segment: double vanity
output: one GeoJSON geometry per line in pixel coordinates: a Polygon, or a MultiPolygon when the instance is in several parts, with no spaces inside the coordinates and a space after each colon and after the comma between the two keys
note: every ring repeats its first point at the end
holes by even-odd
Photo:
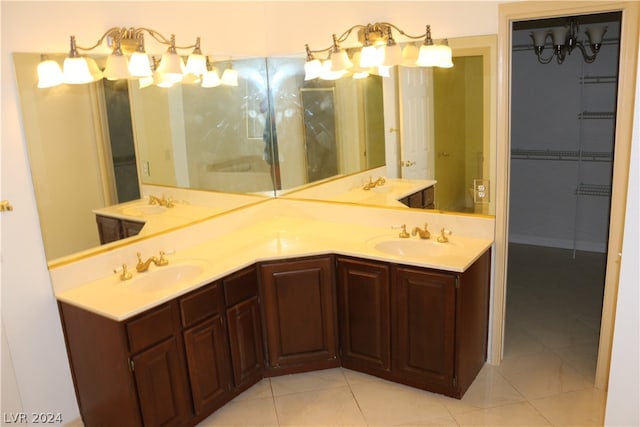
{"type": "Polygon", "coordinates": [[[85,425],[194,425],[264,377],[341,366],[460,399],[486,361],[493,218],[399,208],[386,208],[280,198],[272,199],[151,238],[141,240],[50,270],[59,307],[80,411],[85,425]],[[148,271],[137,272],[138,253],[148,271]],[[169,263],[158,262],[161,250],[169,263]],[[425,223],[432,234],[430,239],[425,238],[425,223]],[[123,265],[131,275],[123,275],[123,265]]]}

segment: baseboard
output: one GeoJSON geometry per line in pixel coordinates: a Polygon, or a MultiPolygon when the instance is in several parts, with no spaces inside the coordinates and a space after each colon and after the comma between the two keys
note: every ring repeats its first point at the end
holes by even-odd
{"type": "MultiPolygon", "coordinates": [[[[509,243],[527,244],[537,246],[551,247],[565,249],[574,249],[574,244],[573,240],[563,239],[558,239],[536,236],[514,234],[510,234],[508,239],[509,243]]],[[[584,241],[576,241],[575,246],[577,250],[590,252],[605,253],[607,249],[607,244],[605,243],[584,241]]]]}

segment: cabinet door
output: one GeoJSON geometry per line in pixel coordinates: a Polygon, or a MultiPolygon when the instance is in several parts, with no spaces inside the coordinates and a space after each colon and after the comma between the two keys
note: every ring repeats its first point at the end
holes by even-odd
{"type": "Polygon", "coordinates": [[[381,370],[390,371],[390,318],[389,285],[389,268],[388,264],[359,260],[340,258],[337,264],[337,278],[338,306],[340,330],[341,355],[342,365],[348,368],[374,373],[381,370]]]}
{"type": "Polygon", "coordinates": [[[253,297],[232,307],[227,310],[229,337],[229,342],[233,372],[233,377],[236,388],[245,388],[253,384],[262,378],[264,366],[263,342],[260,311],[257,297],[253,297]]]}
{"type": "Polygon", "coordinates": [[[188,393],[188,384],[183,362],[180,355],[176,338],[172,337],[137,355],[132,358],[143,422],[145,426],[177,426],[184,425],[190,417],[190,401],[188,393]]]}
{"type": "Polygon", "coordinates": [[[213,411],[224,404],[227,394],[231,389],[230,366],[228,352],[228,342],[225,324],[221,315],[216,315],[184,332],[184,339],[188,370],[191,383],[191,391],[196,414],[213,411]]]}
{"type": "Polygon", "coordinates": [[[454,369],[455,317],[455,291],[456,275],[422,270],[405,267],[396,267],[394,277],[394,335],[392,347],[394,373],[412,383],[449,387],[453,386],[454,369]]]}
{"type": "Polygon", "coordinates": [[[125,238],[137,235],[139,234],[145,223],[143,222],[132,221],[122,220],[121,222],[122,234],[122,238],[125,238]]]}
{"type": "Polygon", "coordinates": [[[269,367],[276,368],[297,367],[301,370],[332,366],[321,362],[337,361],[337,338],[335,318],[332,257],[326,257],[265,264],[261,265],[262,290],[263,296],[269,367]]]}
{"type": "Polygon", "coordinates": [[[120,220],[116,218],[107,217],[107,216],[96,215],[96,221],[99,235],[100,243],[104,244],[122,239],[121,231],[120,220]]]}

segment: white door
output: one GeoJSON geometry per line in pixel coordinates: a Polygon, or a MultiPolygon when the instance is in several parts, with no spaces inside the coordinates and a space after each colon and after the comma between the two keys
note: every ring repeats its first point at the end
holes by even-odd
{"type": "Polygon", "coordinates": [[[411,179],[434,179],[434,135],[433,126],[429,125],[433,122],[433,83],[432,70],[423,68],[399,67],[399,99],[402,100],[399,106],[400,124],[400,163],[401,177],[411,179]]]}

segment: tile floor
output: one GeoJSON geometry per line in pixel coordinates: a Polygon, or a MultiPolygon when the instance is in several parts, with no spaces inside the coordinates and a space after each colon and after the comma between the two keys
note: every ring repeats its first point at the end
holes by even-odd
{"type": "Polygon", "coordinates": [[[202,422],[199,427],[232,426],[533,426],[602,426],[604,417],[605,392],[593,388],[605,259],[604,255],[579,252],[574,261],[571,251],[540,248],[523,245],[511,245],[509,255],[507,318],[504,362],[499,366],[486,365],[461,401],[393,383],[345,369],[335,369],[264,379],[202,422]]]}

